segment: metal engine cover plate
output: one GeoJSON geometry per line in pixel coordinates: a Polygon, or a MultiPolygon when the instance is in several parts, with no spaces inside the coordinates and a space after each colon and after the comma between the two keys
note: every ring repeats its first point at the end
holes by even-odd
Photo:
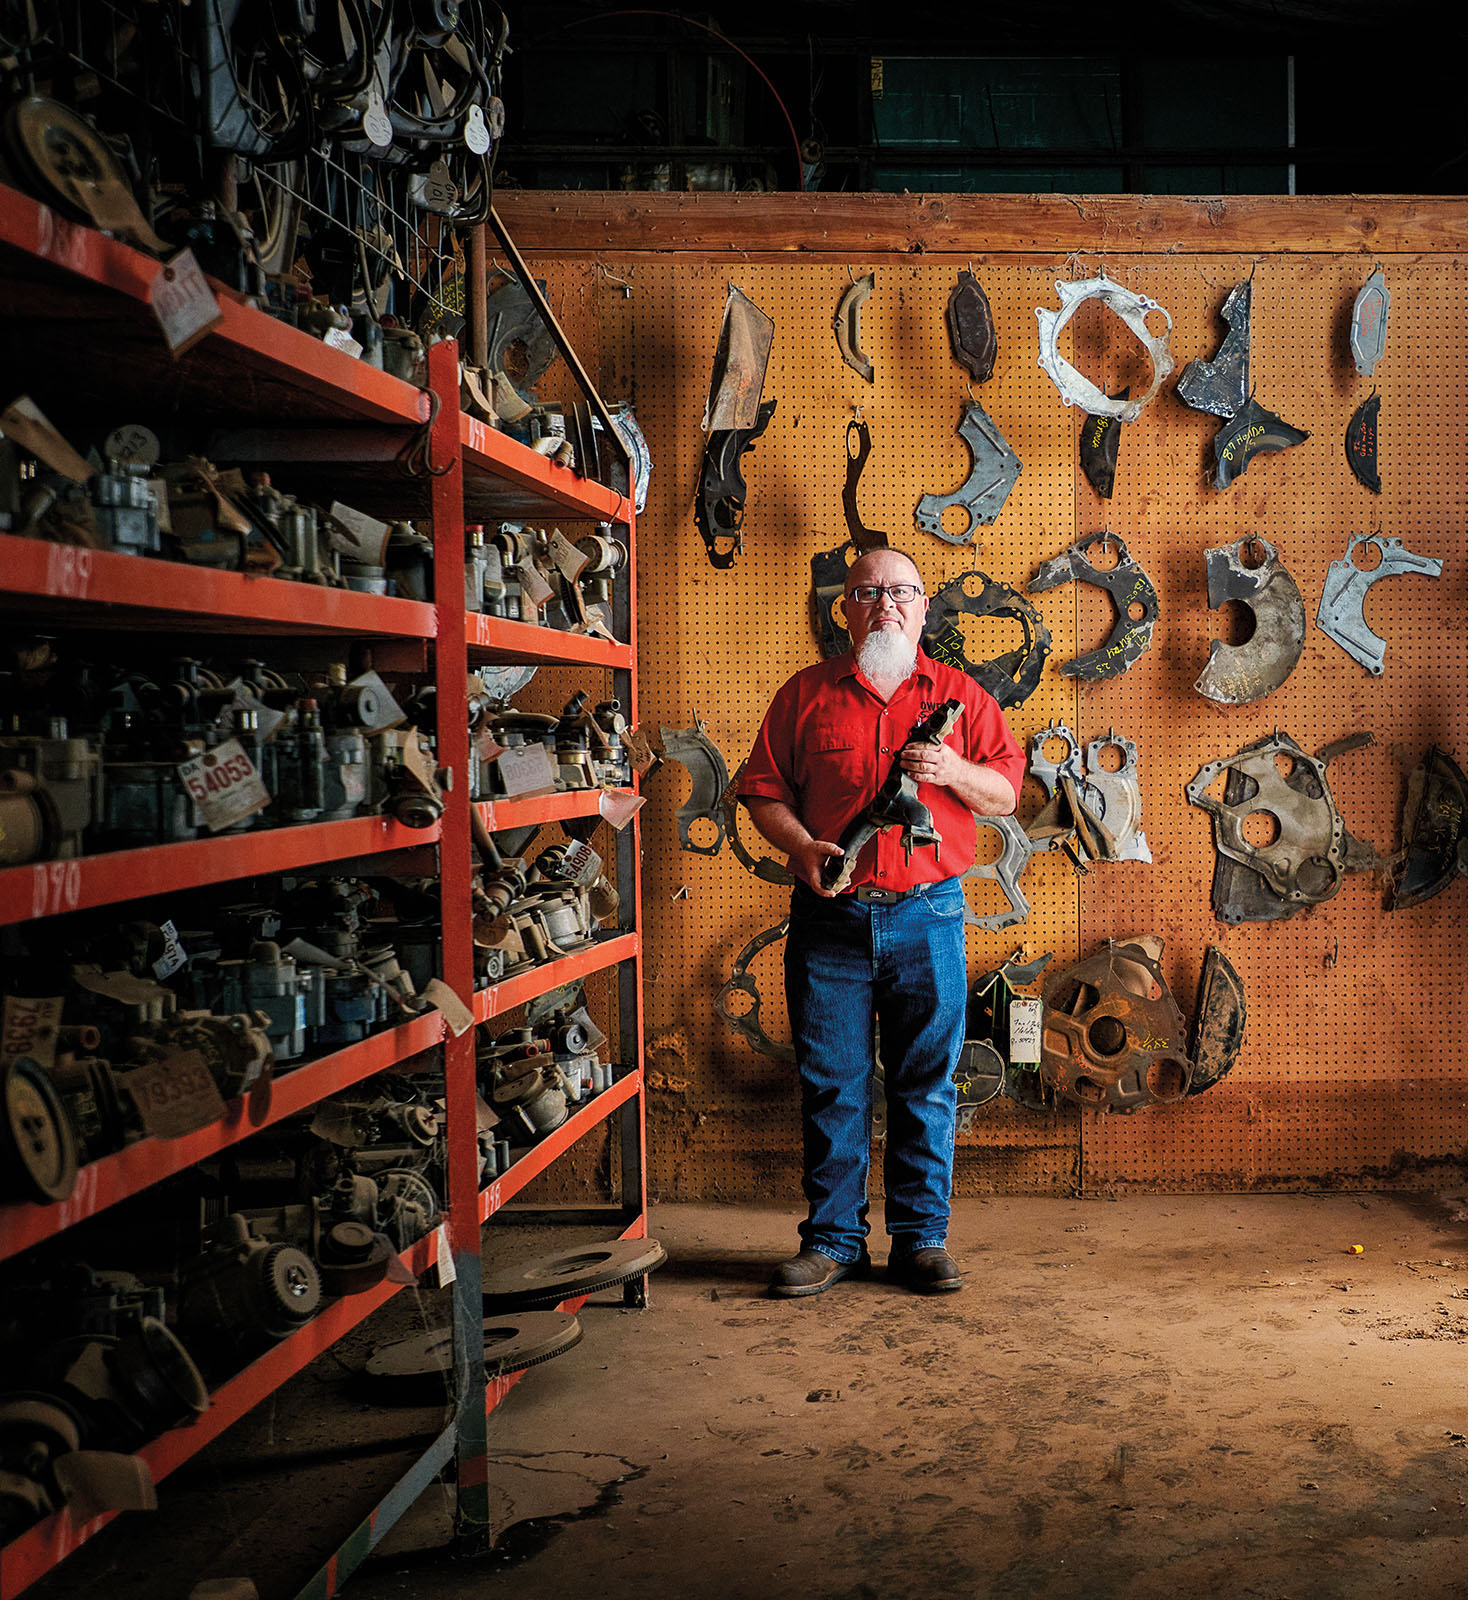
{"type": "Polygon", "coordinates": [[[1005,709],[1021,703],[1037,689],[1050,649],[1051,635],[1035,607],[1016,591],[976,570],[956,576],[932,597],[923,629],[922,646],[931,656],[969,675],[1005,709]],[[1010,618],[1023,632],[1023,646],[976,664],[966,657],[964,636],[956,621],[959,616],[1010,618]]]}
{"type": "Polygon", "coordinates": [[[965,901],[963,916],[967,925],[994,931],[1027,921],[1030,907],[1018,881],[1036,848],[1027,837],[1021,825],[1014,816],[989,816],[975,815],[975,824],[995,829],[1001,836],[1001,853],[994,863],[975,863],[961,876],[999,882],[1008,902],[1007,910],[983,915],[976,914],[965,901]]]}
{"type": "Polygon", "coordinates": [[[987,382],[992,375],[997,353],[997,334],[987,295],[971,271],[961,269],[948,301],[945,315],[952,352],[955,360],[979,383],[987,382]]]}
{"type": "Polygon", "coordinates": [[[1380,394],[1374,389],[1372,394],[1358,406],[1351,419],[1345,437],[1345,448],[1348,464],[1354,476],[1372,493],[1381,494],[1381,481],[1378,465],[1378,450],[1380,394]]]}
{"type": "Polygon", "coordinates": [[[1120,675],[1139,658],[1149,645],[1158,615],[1158,597],[1150,578],[1131,557],[1122,538],[1104,530],[1082,540],[1057,556],[1043,563],[1027,586],[1029,593],[1041,592],[1072,581],[1088,582],[1108,592],[1117,608],[1117,619],[1105,644],[1060,666],[1061,675],[1099,682],[1120,675]],[[1095,567],[1086,554],[1093,547],[1108,543],[1116,546],[1119,558],[1116,566],[1108,570],[1095,567]]]}
{"type": "Polygon", "coordinates": [[[925,493],[914,508],[917,527],[955,545],[968,542],[976,537],[979,525],[994,523],[1022,470],[1022,464],[984,408],[975,402],[966,407],[957,429],[970,454],[970,471],[962,486],[948,494],[925,493]],[[964,511],[968,520],[964,529],[952,534],[943,527],[942,514],[955,505],[964,511]]]}
{"type": "Polygon", "coordinates": [[[788,934],[789,920],[788,916],[777,925],[760,933],[748,942],[736,958],[731,976],[721,987],[715,997],[715,1009],[729,1027],[746,1039],[755,1050],[779,1060],[795,1061],[793,1045],[776,1042],[764,1030],[760,1020],[761,997],[756,984],[748,969],[755,958],[762,950],[784,938],[788,934]],[[752,1003],[744,1014],[733,1012],[729,998],[737,992],[746,995],[752,1003]]]}
{"type": "Polygon", "coordinates": [[[1187,1097],[1193,1069],[1184,1048],[1185,1024],[1152,951],[1160,952],[1160,940],[1107,944],[1101,951],[1045,981],[1039,1077],[1056,1097],[1099,1109],[1126,1111],[1151,1103],[1173,1103],[1187,1097]]]}
{"type": "Polygon", "coordinates": [[[1283,903],[1277,911],[1248,916],[1227,903],[1227,887],[1215,873],[1214,900],[1216,914],[1224,921],[1273,920],[1333,897],[1346,873],[1347,833],[1328,786],[1325,761],[1306,752],[1288,734],[1274,734],[1228,758],[1206,764],[1186,787],[1186,799],[1212,816],[1218,855],[1249,869],[1283,903]],[[1274,819],[1280,832],[1272,843],[1257,847],[1244,838],[1244,822],[1261,810],[1274,819]],[[1224,772],[1230,774],[1224,800],[1219,802],[1204,791],[1224,772]]]}
{"type": "Polygon", "coordinates": [[[1258,536],[1204,551],[1209,609],[1216,609],[1232,600],[1246,605],[1254,617],[1254,633],[1244,644],[1235,647],[1218,640],[1212,641],[1209,659],[1194,686],[1199,693],[1220,703],[1236,705],[1259,699],[1280,687],[1288,678],[1303,651],[1306,618],[1303,600],[1293,578],[1279,561],[1276,547],[1258,536]],[[1257,567],[1245,566],[1243,556],[1250,545],[1257,545],[1265,556],[1257,567]]]}
{"type": "Polygon", "coordinates": [[[632,1281],[661,1266],[668,1257],[658,1240],[646,1239],[616,1239],[605,1244],[576,1246],[489,1275],[484,1284],[484,1309],[486,1313],[553,1306],[568,1298],[591,1294],[632,1281]]]}
{"type": "Polygon", "coordinates": [[[690,776],[691,786],[689,798],[678,808],[677,823],[681,849],[707,856],[717,855],[727,834],[722,800],[729,785],[729,776],[723,756],[700,726],[691,729],[661,728],[664,757],[684,766],[690,776]],[[701,819],[712,823],[717,830],[712,845],[699,845],[692,837],[692,824],[701,819]]]}
{"type": "Polygon", "coordinates": [[[1100,273],[1096,278],[1074,282],[1055,280],[1062,309],[1035,308],[1039,324],[1040,350],[1038,363],[1056,385],[1066,406],[1078,404],[1090,415],[1115,417],[1124,422],[1135,421],[1174,367],[1167,345],[1167,335],[1155,337],[1146,326],[1146,315],[1153,310],[1165,317],[1169,335],[1173,324],[1170,314],[1154,300],[1132,292],[1100,273]],[[1115,313],[1145,347],[1153,366],[1152,381],[1137,400],[1111,398],[1058,353],[1057,336],[1082,303],[1095,299],[1115,313]]]}
{"type": "Polygon", "coordinates": [[[1364,376],[1371,376],[1384,351],[1390,298],[1382,271],[1378,267],[1368,278],[1356,298],[1353,308],[1350,338],[1350,346],[1357,372],[1364,376]]]}
{"type": "Polygon", "coordinates": [[[1383,538],[1379,532],[1351,537],[1345,556],[1329,565],[1317,613],[1317,626],[1374,676],[1383,674],[1386,645],[1364,622],[1365,591],[1383,578],[1412,574],[1438,578],[1442,572],[1442,560],[1420,556],[1408,550],[1399,539],[1383,538]],[[1352,554],[1361,543],[1372,545],[1380,554],[1379,564],[1369,571],[1356,566],[1352,554]]]}
{"type": "MultiPolygon", "coordinates": [[[[512,1316],[486,1317],[483,1321],[483,1352],[486,1375],[492,1378],[523,1371],[565,1353],[580,1342],[584,1332],[575,1314],[553,1311],[528,1311],[512,1316]]],[[[373,1352],[364,1370],[376,1390],[386,1390],[389,1397],[401,1391],[406,1399],[425,1391],[441,1392],[453,1370],[453,1330],[444,1328],[382,1346],[373,1352]]]]}
{"type": "Polygon", "coordinates": [[[1188,1093],[1194,1096],[1211,1087],[1232,1069],[1242,1047],[1247,1014],[1241,978],[1220,948],[1210,945],[1206,951],[1194,1020],[1191,1056],[1193,1071],[1188,1093]]]}
{"type": "Polygon", "coordinates": [[[1227,420],[1244,407],[1249,391],[1250,333],[1252,280],[1245,280],[1234,287],[1226,299],[1218,315],[1230,329],[1212,362],[1195,359],[1188,362],[1176,384],[1176,393],[1189,407],[1227,420]]]}
{"type": "Polygon", "coordinates": [[[1226,488],[1245,472],[1254,458],[1261,453],[1280,451],[1302,443],[1310,438],[1309,432],[1295,428],[1251,397],[1245,406],[1224,424],[1212,440],[1215,463],[1214,487],[1220,490],[1226,488]]]}
{"type": "Polygon", "coordinates": [[[1402,825],[1403,845],[1393,864],[1386,904],[1388,911],[1419,905],[1447,888],[1456,876],[1468,876],[1468,779],[1449,753],[1433,745],[1409,780],[1402,825]]]}

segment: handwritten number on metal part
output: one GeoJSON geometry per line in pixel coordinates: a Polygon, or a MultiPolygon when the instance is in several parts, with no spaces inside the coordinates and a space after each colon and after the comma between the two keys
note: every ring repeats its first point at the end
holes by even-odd
{"type": "Polygon", "coordinates": [[[81,866],[78,860],[37,863],[33,869],[33,915],[37,918],[76,908],[80,901],[81,878],[81,866]]]}

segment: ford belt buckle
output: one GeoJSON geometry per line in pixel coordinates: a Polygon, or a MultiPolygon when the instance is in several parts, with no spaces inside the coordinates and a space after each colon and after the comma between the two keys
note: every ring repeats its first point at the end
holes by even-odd
{"type": "Polygon", "coordinates": [[[864,886],[857,891],[858,898],[862,903],[883,905],[895,903],[903,898],[902,892],[883,888],[868,886],[864,886]]]}

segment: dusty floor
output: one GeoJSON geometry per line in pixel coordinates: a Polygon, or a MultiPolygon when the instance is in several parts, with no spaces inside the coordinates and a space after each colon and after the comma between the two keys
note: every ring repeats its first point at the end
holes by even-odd
{"type": "Polygon", "coordinates": [[[613,1294],[585,1306],[583,1344],[525,1377],[490,1422],[502,1535],[492,1556],[454,1560],[440,1548],[443,1496],[432,1490],[345,1592],[347,1600],[596,1597],[600,1600],[989,1597],[1374,1597],[1401,1587],[1426,1600],[1468,1594],[1468,1204],[1462,1196],[1372,1197],[1134,1198],[1114,1202],[1017,1199],[960,1202],[951,1241],[968,1274],[962,1294],[923,1299],[872,1280],[798,1302],[763,1297],[769,1263],[794,1248],[794,1214],[736,1208],[659,1206],[652,1225],[673,1259],[653,1280],[650,1309],[626,1312],[613,1294]]]}

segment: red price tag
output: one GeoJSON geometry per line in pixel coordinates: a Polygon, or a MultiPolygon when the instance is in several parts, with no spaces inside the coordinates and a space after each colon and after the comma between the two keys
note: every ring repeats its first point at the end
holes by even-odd
{"type": "Polygon", "coordinates": [[[177,771],[211,833],[230,826],[265,808],[271,798],[248,755],[237,740],[228,740],[202,756],[180,764],[177,771]]]}

